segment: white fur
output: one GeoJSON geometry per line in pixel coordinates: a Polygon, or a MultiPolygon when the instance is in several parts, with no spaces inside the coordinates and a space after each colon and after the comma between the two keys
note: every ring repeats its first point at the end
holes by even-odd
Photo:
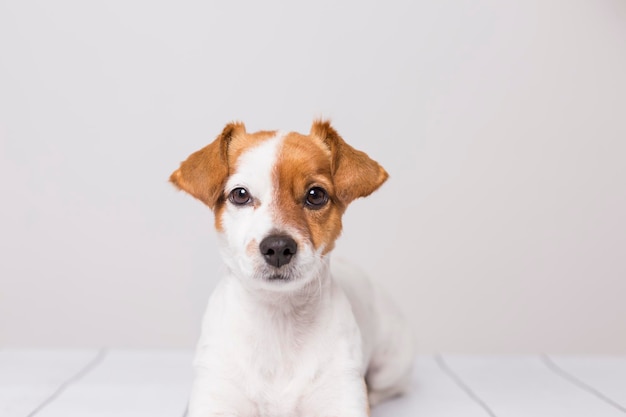
{"type": "Polygon", "coordinates": [[[228,203],[222,218],[223,231],[220,235],[220,246],[228,271],[212,294],[204,317],[195,360],[196,375],[189,406],[189,417],[235,416],[240,417],[363,417],[368,415],[368,394],[363,380],[367,373],[370,402],[374,403],[403,391],[407,383],[413,355],[413,345],[409,330],[400,316],[379,290],[358,270],[344,263],[330,265],[329,255],[325,256],[291,226],[278,222],[275,210],[272,171],[283,137],[279,135],[241,154],[237,170],[227,181],[226,192],[238,187],[248,188],[256,203],[242,208],[228,203]],[[281,268],[289,280],[271,281],[264,279],[269,268],[257,248],[263,238],[274,232],[289,233],[298,243],[298,251],[290,263],[281,268]]]}

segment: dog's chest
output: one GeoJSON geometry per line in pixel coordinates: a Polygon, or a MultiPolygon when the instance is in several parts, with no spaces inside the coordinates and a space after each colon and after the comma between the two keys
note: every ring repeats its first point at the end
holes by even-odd
{"type": "Polygon", "coordinates": [[[230,356],[231,364],[226,367],[232,369],[233,365],[238,369],[237,380],[243,390],[242,394],[254,405],[254,417],[287,417],[302,416],[311,395],[328,382],[330,375],[337,370],[338,365],[331,349],[324,340],[317,337],[310,338],[306,334],[302,343],[297,343],[293,331],[279,328],[267,329],[261,327],[248,334],[239,346],[238,354],[230,356]]]}
{"type": "Polygon", "coordinates": [[[250,361],[248,369],[242,372],[247,375],[247,397],[256,405],[259,417],[267,416],[276,417],[290,417],[298,415],[304,400],[312,388],[317,385],[325,373],[319,360],[316,356],[306,352],[299,355],[272,355],[265,350],[257,360],[250,361]]]}
{"type": "MultiPolygon", "coordinates": [[[[229,292],[218,288],[219,295],[213,299],[207,312],[202,344],[206,344],[207,349],[200,349],[198,362],[209,368],[217,380],[226,381],[236,389],[243,400],[250,404],[250,417],[290,417],[303,416],[318,393],[337,383],[338,379],[358,373],[361,369],[360,338],[355,322],[347,314],[348,305],[335,300],[329,304],[334,308],[325,308],[308,316],[299,308],[299,319],[295,323],[293,314],[272,314],[262,310],[252,310],[249,304],[236,303],[229,292]]],[[[338,394],[333,392],[325,394],[327,399],[338,394]]]]}

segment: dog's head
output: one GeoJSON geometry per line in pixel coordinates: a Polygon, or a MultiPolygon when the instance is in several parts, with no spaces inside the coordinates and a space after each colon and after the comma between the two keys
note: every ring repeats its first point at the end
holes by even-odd
{"type": "Polygon", "coordinates": [[[242,123],[229,123],[217,138],[206,147],[190,155],[170,177],[172,183],[203,202],[213,210],[224,259],[230,271],[249,286],[286,290],[296,288],[310,281],[326,267],[325,255],[332,250],[342,228],[341,218],[348,204],[356,198],[367,196],[378,188],[389,177],[384,169],[364,153],[348,145],[331,126],[329,122],[315,121],[308,135],[270,131],[247,133],[242,123]]]}

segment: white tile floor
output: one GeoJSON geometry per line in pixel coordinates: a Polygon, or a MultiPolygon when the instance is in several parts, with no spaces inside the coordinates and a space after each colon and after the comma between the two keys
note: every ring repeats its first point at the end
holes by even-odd
{"type": "MultiPolygon", "coordinates": [[[[624,416],[626,412],[626,357],[500,356],[473,356],[443,355],[434,357],[422,356],[417,358],[412,391],[406,396],[381,405],[373,410],[372,417],[490,417],[597,417],[624,416]]],[[[0,350],[0,417],[161,417],[183,417],[191,382],[191,351],[135,351],[113,350],[50,351],[0,350]]]]}

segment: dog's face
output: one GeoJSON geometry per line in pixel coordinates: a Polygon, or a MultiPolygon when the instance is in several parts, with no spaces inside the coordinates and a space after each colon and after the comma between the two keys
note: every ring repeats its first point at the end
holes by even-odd
{"type": "Polygon", "coordinates": [[[328,122],[315,122],[309,135],[271,131],[247,133],[242,123],[228,124],[214,142],[189,156],[169,178],[176,186],[202,201],[214,211],[216,228],[219,233],[223,257],[230,271],[247,285],[254,287],[287,290],[298,288],[314,279],[327,264],[324,260],[326,254],[331,251],[342,229],[341,218],[348,204],[356,198],[369,195],[387,179],[387,174],[383,168],[365,154],[347,145],[328,122]]]}

